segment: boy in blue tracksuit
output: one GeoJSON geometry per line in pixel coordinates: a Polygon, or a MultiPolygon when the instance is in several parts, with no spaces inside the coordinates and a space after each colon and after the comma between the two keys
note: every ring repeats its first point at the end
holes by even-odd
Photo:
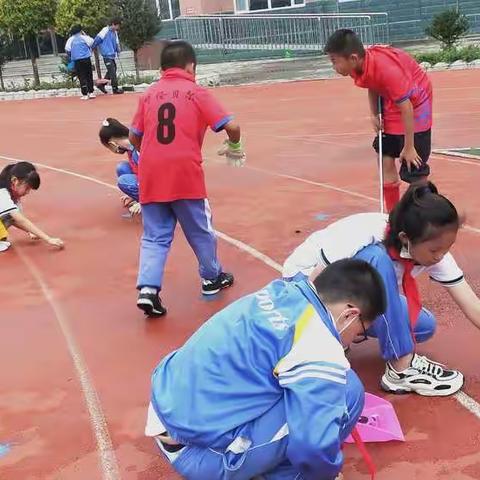
{"type": "Polygon", "coordinates": [[[339,473],[343,463],[342,444],[355,425],[363,408],[364,396],[363,386],[345,358],[344,349],[356,336],[365,332],[372,320],[386,309],[383,283],[376,270],[362,260],[346,259],[330,264],[312,283],[275,280],[264,288],[237,301],[215,315],[194,334],[183,347],[167,356],[153,373],[151,401],[145,434],[155,437],[161,450],[182,477],[191,480],[221,479],[226,480],[250,480],[258,475],[267,480],[334,480],[339,473]]]}
{"type": "Polygon", "coordinates": [[[120,45],[118,33],[121,25],[121,20],[118,18],[113,18],[110,23],[110,25],[103,28],[96,36],[92,47],[93,49],[99,46],[107,71],[105,78],[111,81],[112,90],[114,94],[122,94],[123,90],[119,89],[118,84],[116,59],[120,52],[120,45]]]}

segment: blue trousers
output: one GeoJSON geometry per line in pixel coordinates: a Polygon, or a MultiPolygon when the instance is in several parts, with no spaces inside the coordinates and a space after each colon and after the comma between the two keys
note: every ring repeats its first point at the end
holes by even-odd
{"type": "MultiPolygon", "coordinates": [[[[401,305],[401,312],[398,318],[391,318],[387,315],[383,315],[377,318],[371,327],[367,330],[367,334],[372,337],[378,338],[382,357],[387,361],[397,359],[410,353],[414,352],[415,348],[412,337],[409,317],[407,303],[405,296],[400,295],[401,305]]],[[[436,321],[435,316],[428,310],[422,307],[414,330],[415,342],[420,343],[425,342],[434,335],[436,328],[436,321]]]]}
{"type": "Polygon", "coordinates": [[[117,185],[120,190],[126,195],[138,202],[139,198],[139,193],[138,178],[136,174],[134,174],[128,161],[121,161],[117,166],[116,172],[117,174],[117,185]]]}
{"type": "MultiPolygon", "coordinates": [[[[412,338],[406,296],[399,294],[400,300],[400,308],[397,314],[394,316],[386,314],[378,317],[367,331],[368,336],[373,337],[378,339],[382,357],[387,361],[394,360],[413,352],[415,348],[412,338]]],[[[429,310],[422,308],[416,323],[414,333],[415,339],[418,344],[426,341],[434,335],[436,328],[436,321],[435,317],[429,310]]],[[[299,282],[308,278],[301,273],[297,273],[294,277],[286,280],[299,282]]]]}
{"type": "MultiPolygon", "coordinates": [[[[286,453],[288,442],[288,433],[279,434],[286,425],[286,419],[283,398],[259,418],[251,422],[251,444],[246,452],[238,454],[206,448],[187,446],[176,454],[167,453],[159,442],[159,447],[178,473],[187,480],[205,480],[209,479],[224,480],[284,480],[302,480],[301,476],[288,460],[286,453]]],[[[355,426],[364,407],[364,391],[363,386],[356,374],[351,369],[347,374],[347,386],[346,403],[348,414],[348,420],[343,426],[340,432],[340,441],[343,443],[355,426]]],[[[305,419],[305,428],[316,428],[307,424],[309,419],[305,419]]]]}
{"type": "Polygon", "coordinates": [[[211,212],[207,198],[199,200],[179,200],[171,202],[142,204],[142,215],[144,231],[141,241],[140,262],[139,273],[137,283],[137,288],[150,287],[161,289],[166,260],[174,235],[177,219],[180,224],[187,240],[194,252],[199,263],[199,272],[202,279],[214,280],[223,270],[217,258],[217,239],[211,223],[211,212]]]}

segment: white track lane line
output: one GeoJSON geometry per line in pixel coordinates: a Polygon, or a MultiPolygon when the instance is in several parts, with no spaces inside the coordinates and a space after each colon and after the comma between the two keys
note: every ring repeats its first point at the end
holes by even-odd
{"type": "Polygon", "coordinates": [[[44,296],[54,313],[55,317],[65,339],[69,353],[73,362],[85,401],[90,418],[91,426],[95,436],[102,473],[103,480],[118,480],[121,478],[113,446],[109,432],[105,416],[102,409],[101,404],[89,373],[87,366],[68,321],[62,309],[56,300],[52,291],[44,279],[40,271],[24,252],[22,248],[14,248],[16,252],[40,287],[44,296]]]}
{"type": "MultiPolygon", "coordinates": [[[[245,243],[221,232],[215,231],[221,239],[256,258],[268,266],[281,273],[282,271],[282,266],[266,255],[245,243]]],[[[326,184],[319,183],[288,175],[279,174],[265,170],[252,167],[244,167],[267,173],[273,175],[306,183],[315,185],[349,195],[377,202],[377,199],[344,189],[339,188],[326,184]]],[[[479,419],[480,419],[480,404],[474,399],[464,392],[459,392],[453,396],[462,406],[479,419]]],[[[31,162],[40,167],[60,173],[66,174],[102,185],[112,189],[117,190],[116,186],[102,181],[96,178],[62,169],[35,162],[31,162]]],[[[0,155],[0,158],[10,161],[26,161],[19,159],[0,155]]],[[[474,231],[479,231],[475,228],[474,231]]]]}

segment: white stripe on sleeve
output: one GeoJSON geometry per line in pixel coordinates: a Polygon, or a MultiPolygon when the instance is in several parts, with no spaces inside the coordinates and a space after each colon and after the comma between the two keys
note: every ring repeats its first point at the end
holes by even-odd
{"type": "Polygon", "coordinates": [[[314,379],[321,379],[326,380],[345,385],[347,381],[346,382],[346,378],[339,378],[335,376],[325,373],[310,371],[295,376],[291,378],[285,379],[280,379],[279,382],[280,385],[283,386],[293,383],[306,378],[314,379]]]}

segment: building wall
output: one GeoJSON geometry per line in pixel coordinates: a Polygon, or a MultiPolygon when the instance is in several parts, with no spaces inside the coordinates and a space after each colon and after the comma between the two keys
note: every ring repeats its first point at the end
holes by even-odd
{"type": "Polygon", "coordinates": [[[228,13],[232,12],[234,8],[233,4],[233,0],[202,0],[202,9],[203,9],[202,13],[228,13]]]}
{"type": "MultiPolygon", "coordinates": [[[[307,0],[307,4],[303,7],[285,10],[273,10],[267,13],[276,14],[328,13],[343,12],[357,13],[376,12],[387,12],[389,16],[390,40],[392,43],[407,40],[426,38],[425,29],[430,23],[433,16],[447,8],[454,8],[458,5],[461,11],[468,15],[476,14],[476,17],[470,17],[472,33],[480,33],[480,0],[352,0],[348,1],[330,0],[307,0]]],[[[182,15],[191,15],[221,13],[232,13],[234,0],[180,0],[182,15]]],[[[164,22],[162,30],[157,37],[157,41],[163,39],[176,38],[175,21],[164,22]]]]}
{"type": "Polygon", "coordinates": [[[180,0],[180,6],[182,15],[186,16],[191,15],[207,14],[224,13],[229,13],[233,12],[233,0],[180,0]]]}
{"type": "MultiPolygon", "coordinates": [[[[458,5],[461,12],[467,15],[477,14],[476,18],[470,18],[473,33],[480,33],[480,0],[351,0],[347,1],[329,0],[307,0],[307,6],[289,10],[288,13],[325,13],[346,12],[351,13],[384,12],[389,14],[391,42],[425,38],[425,29],[430,23],[433,16],[448,8],[454,8],[458,5]]],[[[277,10],[270,13],[285,13],[285,11],[277,10]]]]}

